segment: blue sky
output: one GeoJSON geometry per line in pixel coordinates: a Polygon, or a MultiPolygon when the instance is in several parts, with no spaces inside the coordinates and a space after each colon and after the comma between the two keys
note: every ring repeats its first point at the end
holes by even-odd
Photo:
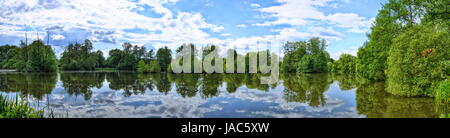
{"type": "MultiPolygon", "coordinates": [[[[333,58],[338,58],[340,54],[347,53],[355,55],[358,48],[367,40],[366,36],[378,11],[386,0],[94,0],[24,0],[20,1],[0,0],[1,5],[0,10],[0,44],[18,44],[20,40],[24,40],[26,30],[30,39],[37,39],[38,33],[41,39],[49,37],[56,53],[60,54],[68,43],[81,42],[85,39],[90,39],[94,41],[95,49],[102,50],[107,55],[108,50],[119,48],[124,41],[149,48],[156,48],[167,46],[174,49],[184,43],[193,43],[201,46],[209,44],[215,44],[228,48],[232,47],[243,48],[243,45],[249,44],[249,50],[256,50],[251,44],[259,41],[265,42],[282,43],[289,41],[307,40],[312,37],[321,37],[327,40],[329,44],[328,50],[333,58]]],[[[274,47],[280,47],[276,43],[274,47]]]]}

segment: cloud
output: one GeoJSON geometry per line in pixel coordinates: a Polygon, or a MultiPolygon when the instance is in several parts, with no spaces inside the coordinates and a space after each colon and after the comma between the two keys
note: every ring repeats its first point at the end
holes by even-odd
{"type": "MultiPolygon", "coordinates": [[[[64,0],[58,1],[38,0],[18,1],[0,0],[1,5],[0,24],[7,24],[7,27],[0,27],[2,34],[23,37],[25,33],[24,30],[25,27],[38,31],[51,30],[59,30],[70,31],[75,30],[86,38],[92,39],[96,41],[114,43],[125,41],[130,41],[134,43],[141,44],[151,43],[155,40],[164,40],[167,42],[155,43],[157,45],[172,45],[179,44],[180,41],[189,42],[193,41],[198,42],[205,41],[211,38],[208,34],[201,29],[208,29],[214,32],[221,32],[225,27],[207,23],[201,14],[197,13],[178,12],[176,16],[168,9],[163,6],[166,4],[172,4],[177,2],[177,0],[139,0],[135,1],[121,0],[97,0],[93,1],[87,0],[64,0]],[[144,6],[148,6],[157,13],[162,15],[162,17],[156,18],[145,16],[135,11],[142,11],[144,6]],[[132,33],[125,31],[135,28],[148,31],[148,33],[132,33]]],[[[75,38],[72,36],[68,36],[61,34],[68,38],[75,38]]]]}
{"type": "Polygon", "coordinates": [[[58,34],[56,35],[52,35],[51,39],[52,38],[54,40],[61,40],[65,38],[63,35],[58,34]]]}
{"type": "MultiPolygon", "coordinates": [[[[266,21],[261,23],[255,23],[252,25],[259,26],[266,26],[281,25],[285,24],[295,26],[311,25],[313,23],[325,25],[335,25],[336,27],[347,28],[349,29],[348,32],[359,33],[363,33],[368,31],[371,24],[373,20],[362,17],[355,13],[337,13],[326,15],[323,11],[319,10],[319,8],[327,6],[337,7],[336,3],[331,4],[334,0],[278,0],[276,1],[282,5],[278,5],[259,9],[259,11],[269,15],[262,16],[262,18],[270,18],[275,20],[266,21]]],[[[338,0],[346,3],[351,2],[348,0],[338,0]]]]}
{"type": "Polygon", "coordinates": [[[327,2],[332,0],[277,0],[278,3],[281,3],[281,5],[278,5],[259,9],[259,11],[264,13],[268,13],[270,15],[267,17],[272,17],[277,19],[274,21],[266,21],[268,22],[254,24],[254,25],[261,26],[267,26],[283,24],[296,25],[304,25],[311,22],[309,19],[324,19],[326,16],[322,12],[317,9],[318,6],[322,6],[327,2]]]}
{"type": "Polygon", "coordinates": [[[342,33],[338,32],[333,29],[332,28],[332,27],[325,28],[319,27],[312,27],[308,29],[309,31],[313,33],[313,36],[318,37],[320,37],[326,39],[335,40],[339,40],[343,38],[345,36],[342,33]]]}
{"type": "Polygon", "coordinates": [[[238,24],[240,25],[236,25],[236,27],[241,28],[246,28],[248,26],[244,24],[238,24]]]}
{"type": "Polygon", "coordinates": [[[251,7],[257,8],[261,7],[259,4],[253,3],[249,5],[251,5],[251,7]]]}
{"type": "Polygon", "coordinates": [[[354,13],[336,13],[325,17],[334,24],[335,24],[339,27],[346,28],[350,28],[349,32],[362,33],[367,32],[372,24],[373,21],[369,19],[369,21],[366,17],[362,17],[354,13]]]}

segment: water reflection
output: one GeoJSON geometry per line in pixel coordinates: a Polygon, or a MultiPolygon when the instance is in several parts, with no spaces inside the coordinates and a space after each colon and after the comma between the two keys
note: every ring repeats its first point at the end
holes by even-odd
{"type": "Polygon", "coordinates": [[[89,100],[92,96],[93,91],[90,89],[95,88],[101,88],[103,83],[105,79],[105,74],[97,73],[62,73],[60,76],[60,81],[62,82],[62,86],[69,95],[74,96],[82,95],[83,96],[85,100],[89,100]]]}
{"type": "Polygon", "coordinates": [[[330,80],[330,79],[328,74],[297,74],[299,75],[291,74],[284,74],[282,78],[284,80],[284,84],[285,90],[284,88],[285,97],[286,101],[291,102],[301,102],[308,103],[311,107],[316,107],[325,105],[326,101],[326,97],[324,96],[324,92],[328,90],[330,84],[334,81],[330,80]]]}
{"type": "Polygon", "coordinates": [[[431,98],[427,98],[401,97],[390,95],[385,92],[385,83],[381,82],[376,82],[378,83],[374,83],[360,86],[357,91],[356,98],[358,104],[357,109],[359,113],[371,118],[401,118],[405,117],[410,118],[414,117],[425,118],[433,118],[438,117],[439,114],[437,113],[434,100],[431,98]]]}
{"type": "Polygon", "coordinates": [[[93,72],[64,72],[59,74],[43,73],[0,73],[0,92],[8,94],[17,94],[32,101],[49,103],[56,111],[69,112],[70,117],[368,117],[372,118],[389,117],[437,117],[441,114],[448,113],[448,105],[436,105],[432,98],[407,98],[393,96],[385,93],[385,83],[376,83],[360,85],[354,77],[347,75],[323,74],[284,74],[280,76],[281,81],[277,84],[269,85],[260,83],[261,74],[140,74],[129,72],[111,72],[107,73],[93,72]]]}
{"type": "Polygon", "coordinates": [[[0,91],[3,92],[9,93],[14,92],[20,92],[22,97],[26,98],[30,97],[35,98],[41,100],[47,94],[51,94],[53,89],[55,88],[57,80],[57,74],[55,73],[9,73],[7,74],[0,74],[0,91]]]}

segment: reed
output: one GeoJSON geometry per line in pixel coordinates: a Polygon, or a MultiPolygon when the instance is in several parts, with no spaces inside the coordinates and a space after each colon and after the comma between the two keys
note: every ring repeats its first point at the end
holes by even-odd
{"type": "Polygon", "coordinates": [[[439,102],[450,103],[450,80],[446,80],[442,82],[437,89],[435,95],[435,99],[439,102]]]}
{"type": "Polygon", "coordinates": [[[16,95],[16,98],[12,98],[0,94],[0,118],[44,118],[48,117],[51,118],[55,117],[55,116],[52,111],[46,116],[43,109],[41,110],[37,110],[30,106],[31,105],[27,102],[21,101],[16,95]]]}

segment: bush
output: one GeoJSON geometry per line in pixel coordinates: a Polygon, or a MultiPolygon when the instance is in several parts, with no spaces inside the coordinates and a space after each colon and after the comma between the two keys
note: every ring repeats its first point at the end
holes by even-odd
{"type": "Polygon", "coordinates": [[[411,96],[435,96],[434,92],[440,82],[444,81],[445,71],[445,66],[442,65],[443,61],[448,61],[450,58],[450,41],[448,27],[442,27],[430,24],[424,24],[415,26],[405,31],[395,38],[388,59],[388,68],[386,72],[387,76],[388,92],[396,95],[411,96]]]}

